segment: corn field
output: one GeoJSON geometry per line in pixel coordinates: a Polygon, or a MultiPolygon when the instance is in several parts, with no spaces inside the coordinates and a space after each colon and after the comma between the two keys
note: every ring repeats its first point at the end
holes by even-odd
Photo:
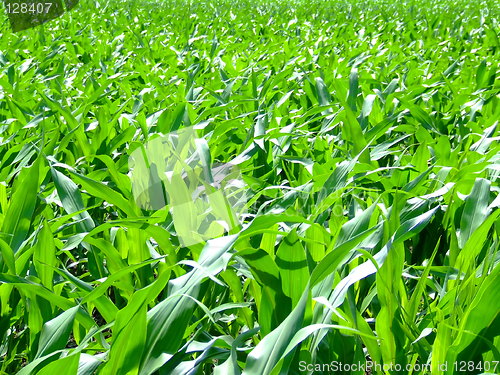
{"type": "Polygon", "coordinates": [[[14,32],[9,25],[6,7],[2,9],[0,56],[0,374],[165,375],[500,374],[500,98],[499,63],[500,7],[499,1],[375,0],[346,1],[256,0],[124,1],[81,0],[71,11],[31,29],[14,32]]]}

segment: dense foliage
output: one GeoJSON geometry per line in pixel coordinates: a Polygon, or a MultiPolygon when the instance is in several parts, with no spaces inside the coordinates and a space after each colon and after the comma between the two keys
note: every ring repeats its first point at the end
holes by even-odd
{"type": "MultiPolygon", "coordinates": [[[[40,27],[15,34],[10,31],[5,15],[0,38],[0,349],[2,374],[215,374],[220,375],[327,374],[330,363],[354,364],[367,362],[403,367],[389,374],[446,374],[494,372],[500,358],[500,228],[499,85],[498,74],[499,33],[498,2],[448,1],[273,2],[237,0],[180,2],[100,1],[83,0],[71,12],[40,27]],[[226,163],[238,168],[245,183],[247,217],[241,225],[207,243],[185,244],[178,238],[183,220],[173,220],[172,210],[141,207],[133,193],[129,163],[132,153],[155,139],[192,126],[197,135],[199,152],[206,164],[226,163]],[[428,365],[427,370],[405,370],[408,365],[428,365]]],[[[343,374],[365,374],[365,370],[343,368],[343,374]]],[[[196,215],[190,225],[199,225],[196,215]]]]}

